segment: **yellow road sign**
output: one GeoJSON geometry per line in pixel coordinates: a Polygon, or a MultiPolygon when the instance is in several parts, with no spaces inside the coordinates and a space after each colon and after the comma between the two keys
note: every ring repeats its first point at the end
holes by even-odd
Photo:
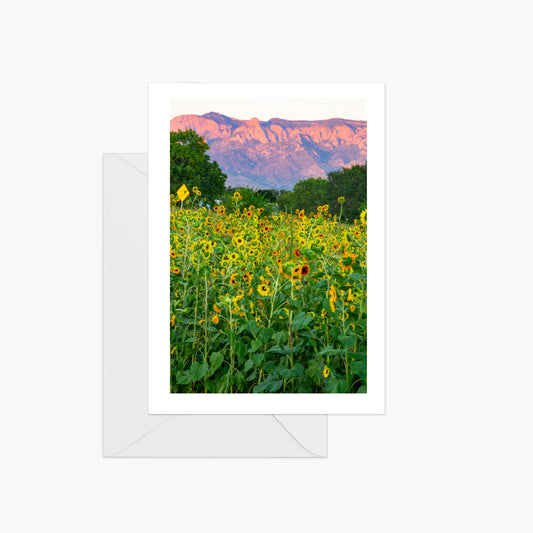
{"type": "Polygon", "coordinates": [[[184,201],[189,195],[190,193],[188,189],[184,183],[178,190],[177,193],[177,197],[180,201],[184,201]]]}

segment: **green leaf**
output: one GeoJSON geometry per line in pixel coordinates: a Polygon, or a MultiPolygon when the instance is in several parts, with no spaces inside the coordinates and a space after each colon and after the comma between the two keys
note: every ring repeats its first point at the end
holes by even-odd
{"type": "Polygon", "coordinates": [[[269,384],[268,389],[269,392],[276,392],[282,388],[284,381],[282,380],[276,380],[278,381],[273,381],[269,384]]]}
{"type": "Polygon", "coordinates": [[[338,335],[338,340],[344,347],[349,348],[354,347],[356,343],[356,339],[355,336],[351,335],[338,335]]]}
{"type": "Polygon", "coordinates": [[[356,375],[357,375],[362,379],[366,379],[367,375],[367,367],[366,362],[362,361],[353,361],[355,362],[351,362],[350,367],[351,371],[356,375]]]}
{"type": "Polygon", "coordinates": [[[191,365],[190,372],[193,381],[198,381],[202,379],[205,375],[207,372],[209,368],[209,366],[207,362],[205,362],[201,364],[200,363],[196,361],[191,365]]]}
{"type": "Polygon", "coordinates": [[[323,377],[322,375],[323,365],[322,362],[312,361],[307,369],[305,373],[316,385],[321,386],[323,377]]]}
{"type": "Polygon", "coordinates": [[[237,342],[235,345],[235,352],[240,361],[244,360],[246,352],[246,345],[242,342],[237,342]]]}
{"type": "Polygon", "coordinates": [[[281,346],[285,344],[288,340],[289,336],[287,331],[283,330],[278,332],[274,333],[273,337],[278,346],[281,346]]]}
{"type": "Polygon", "coordinates": [[[254,381],[258,378],[257,377],[258,374],[256,369],[254,369],[252,373],[246,378],[246,381],[254,381]]]}
{"type": "Polygon", "coordinates": [[[296,363],[293,368],[289,369],[283,369],[279,372],[282,377],[286,379],[289,379],[302,376],[303,375],[305,370],[304,366],[300,363],[296,363]]]}
{"type": "Polygon", "coordinates": [[[248,359],[245,364],[244,367],[244,372],[248,372],[254,365],[254,361],[252,359],[248,359]]]}
{"type": "Polygon", "coordinates": [[[330,375],[330,377],[325,381],[327,381],[327,385],[326,385],[328,394],[329,393],[336,393],[337,391],[338,380],[332,375],[330,375]]]}
{"type": "Polygon", "coordinates": [[[344,354],[344,350],[336,348],[328,347],[322,349],[319,353],[320,356],[331,356],[344,354]]]}
{"type": "Polygon", "coordinates": [[[298,389],[298,393],[312,393],[312,387],[310,383],[308,382],[304,382],[300,384],[298,389]]]}
{"type": "Polygon", "coordinates": [[[297,331],[305,327],[312,322],[313,318],[312,317],[308,317],[305,313],[299,313],[295,318],[292,324],[292,327],[293,331],[297,331]]]}
{"type": "Polygon", "coordinates": [[[243,375],[237,370],[236,370],[233,375],[233,382],[237,387],[239,389],[241,388],[244,380],[243,375]]]}
{"type": "Polygon", "coordinates": [[[190,373],[185,373],[187,374],[183,374],[176,378],[176,384],[179,385],[184,385],[189,384],[192,380],[190,373]]]}
{"type": "Polygon", "coordinates": [[[280,375],[284,378],[288,380],[290,379],[298,376],[298,374],[294,369],[287,368],[280,371],[280,375]]]}
{"type": "Polygon", "coordinates": [[[272,338],[274,331],[270,328],[261,328],[260,333],[260,337],[263,343],[264,344],[268,344],[272,338]]]}
{"type": "Polygon", "coordinates": [[[357,281],[363,279],[361,280],[366,280],[366,276],[364,276],[358,273],[354,272],[349,275],[348,279],[352,281],[357,281]]]}
{"type": "Polygon", "coordinates": [[[353,352],[349,351],[348,353],[348,357],[352,360],[357,361],[366,361],[367,354],[364,352],[353,352]]]}
{"type": "Polygon", "coordinates": [[[249,328],[254,335],[256,335],[258,334],[260,329],[255,320],[249,320],[247,323],[249,328]]]}
{"type": "Polygon", "coordinates": [[[268,350],[268,353],[276,353],[285,355],[289,353],[289,351],[286,347],[278,346],[280,345],[275,345],[268,350]]]}
{"type": "Polygon", "coordinates": [[[255,339],[251,341],[251,346],[249,351],[252,352],[256,352],[262,346],[262,342],[259,340],[255,339]]]}
{"type": "Polygon", "coordinates": [[[270,382],[264,381],[259,384],[255,386],[253,392],[255,393],[259,393],[264,392],[268,387],[270,382]]]}
{"type": "Polygon", "coordinates": [[[215,352],[211,355],[210,360],[210,366],[209,375],[213,375],[220,366],[224,360],[224,358],[223,353],[219,352],[215,352]]]}
{"type": "Polygon", "coordinates": [[[298,377],[303,376],[305,371],[305,368],[301,363],[297,362],[294,366],[294,370],[296,370],[297,374],[298,377]]]}
{"type": "Polygon", "coordinates": [[[346,380],[339,380],[337,383],[336,393],[347,393],[349,389],[349,386],[346,380]]]}
{"type": "Polygon", "coordinates": [[[258,367],[260,366],[264,359],[264,354],[262,353],[253,353],[251,356],[251,358],[255,365],[258,367]]]}

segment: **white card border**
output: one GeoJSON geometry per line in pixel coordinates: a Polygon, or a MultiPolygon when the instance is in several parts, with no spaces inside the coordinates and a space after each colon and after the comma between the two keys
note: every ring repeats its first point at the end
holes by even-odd
{"type": "Polygon", "coordinates": [[[385,410],[385,85],[381,83],[149,83],[148,90],[149,232],[149,296],[149,327],[148,334],[149,363],[148,374],[149,384],[148,413],[156,414],[383,414],[385,410]],[[168,316],[170,275],[168,265],[168,247],[169,237],[168,204],[169,157],[168,152],[169,118],[169,102],[175,98],[363,98],[367,100],[368,156],[370,163],[368,169],[368,249],[367,253],[368,275],[368,393],[361,394],[171,394],[169,390],[170,377],[168,316]]]}

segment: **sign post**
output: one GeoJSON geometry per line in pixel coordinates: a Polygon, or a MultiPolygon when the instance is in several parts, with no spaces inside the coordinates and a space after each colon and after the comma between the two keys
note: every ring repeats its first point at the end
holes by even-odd
{"type": "Polygon", "coordinates": [[[177,196],[181,203],[181,211],[183,207],[183,201],[188,197],[190,193],[188,189],[184,183],[178,190],[177,192],[177,196]]]}

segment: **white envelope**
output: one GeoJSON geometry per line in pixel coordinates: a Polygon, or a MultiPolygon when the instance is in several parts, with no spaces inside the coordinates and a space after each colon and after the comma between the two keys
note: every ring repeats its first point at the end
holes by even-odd
{"type": "Polygon", "coordinates": [[[327,458],[327,415],[148,415],[148,215],[148,154],[104,154],[103,159],[103,444],[103,457],[292,457],[327,458]]]}

